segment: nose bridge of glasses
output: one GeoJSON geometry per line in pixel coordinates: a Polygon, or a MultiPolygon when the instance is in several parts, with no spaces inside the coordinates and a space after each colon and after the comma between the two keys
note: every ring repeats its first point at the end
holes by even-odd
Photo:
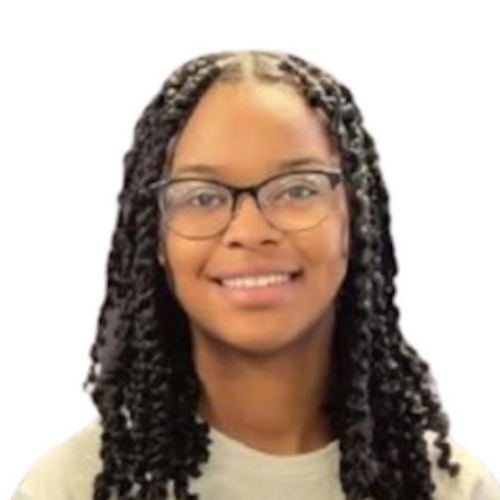
{"type": "Polygon", "coordinates": [[[265,219],[265,215],[263,214],[258,196],[259,192],[259,186],[251,186],[246,188],[233,188],[232,191],[234,202],[233,206],[232,219],[234,219],[241,210],[245,197],[249,199],[249,201],[255,205],[255,209],[259,212],[259,215],[265,219]]]}

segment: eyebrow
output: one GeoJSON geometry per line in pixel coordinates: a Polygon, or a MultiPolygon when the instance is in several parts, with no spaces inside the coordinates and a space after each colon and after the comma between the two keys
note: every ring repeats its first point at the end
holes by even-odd
{"type": "MultiPolygon", "coordinates": [[[[311,157],[300,157],[302,158],[289,159],[282,161],[276,165],[276,170],[279,172],[296,169],[305,165],[316,164],[321,164],[327,166],[334,164],[333,158],[331,161],[326,161],[322,159],[311,157]]],[[[224,168],[205,164],[196,164],[194,165],[182,165],[177,167],[172,173],[174,175],[181,175],[189,173],[193,173],[213,175],[217,175],[217,169],[221,169],[224,168]]]]}

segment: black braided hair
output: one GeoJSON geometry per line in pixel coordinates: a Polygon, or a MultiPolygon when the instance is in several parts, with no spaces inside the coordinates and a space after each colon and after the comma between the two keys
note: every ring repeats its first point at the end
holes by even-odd
{"type": "Polygon", "coordinates": [[[398,325],[399,312],[394,300],[397,265],[390,230],[389,199],[378,164],[378,155],[372,138],[364,128],[362,116],[348,88],[316,66],[295,55],[276,52],[244,51],[207,54],[186,62],[168,78],[136,124],[132,148],[124,156],[124,181],[119,197],[119,215],[108,260],[106,296],[100,312],[97,337],[91,351],[92,364],[85,385],[100,413],[102,471],[95,476],[93,500],[126,499],[158,500],[167,498],[167,483],[172,481],[177,500],[193,500],[199,497],[189,492],[189,479],[201,476],[200,466],[209,459],[209,425],[196,414],[202,386],[193,366],[191,340],[187,316],[166,282],[164,270],[157,261],[159,214],[157,200],[146,188],[162,177],[166,154],[205,91],[215,82],[234,84],[247,80],[260,84],[288,84],[325,118],[326,129],[341,153],[350,217],[350,251],[348,272],[335,302],[337,309],[328,397],[322,406],[341,448],[340,479],[347,500],[432,500],[434,490],[424,432],[431,429],[439,435],[433,444],[442,451],[437,464],[454,478],[460,471],[460,464],[450,462],[451,446],[446,440],[449,430],[448,416],[442,411],[435,382],[428,365],[403,337],[398,325]]]}

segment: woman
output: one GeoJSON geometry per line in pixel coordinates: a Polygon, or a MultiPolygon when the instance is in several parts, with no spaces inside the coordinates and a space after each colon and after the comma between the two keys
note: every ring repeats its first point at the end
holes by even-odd
{"type": "Polygon", "coordinates": [[[291,54],[252,51],[209,54],[188,62],[170,76],[138,121],[132,148],[124,157],[125,171],[118,222],[109,259],[107,293],[100,315],[98,335],[91,353],[93,362],[86,384],[101,417],[37,463],[19,487],[15,498],[36,500],[128,498],[226,500],[261,499],[500,500],[500,490],[488,471],[470,454],[448,438],[449,421],[442,409],[429,366],[403,337],[399,328],[394,283],[397,267],[391,235],[388,196],[378,164],[377,151],[348,88],[317,67],[291,54]]]}

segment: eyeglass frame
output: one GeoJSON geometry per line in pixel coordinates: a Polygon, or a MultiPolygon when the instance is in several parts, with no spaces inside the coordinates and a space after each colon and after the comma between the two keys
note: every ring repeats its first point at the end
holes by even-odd
{"type": "Polygon", "coordinates": [[[215,179],[205,179],[197,177],[186,177],[170,179],[161,179],[148,184],[146,188],[148,192],[152,191],[156,193],[158,204],[163,215],[165,212],[163,206],[159,199],[161,191],[171,185],[179,182],[192,181],[206,182],[217,185],[229,191],[232,198],[232,205],[229,219],[225,226],[210,236],[196,237],[185,236],[171,228],[173,232],[187,239],[207,239],[215,236],[225,231],[235,216],[239,198],[242,194],[247,193],[254,199],[258,208],[265,219],[270,225],[281,231],[300,231],[310,229],[315,226],[297,230],[284,230],[274,225],[267,217],[260,202],[258,194],[262,187],[280,178],[298,174],[321,174],[326,176],[329,180],[332,191],[339,185],[345,181],[345,177],[342,170],[329,171],[317,169],[307,169],[291,172],[287,172],[270,177],[258,183],[243,187],[239,187],[227,184],[215,179]]]}

